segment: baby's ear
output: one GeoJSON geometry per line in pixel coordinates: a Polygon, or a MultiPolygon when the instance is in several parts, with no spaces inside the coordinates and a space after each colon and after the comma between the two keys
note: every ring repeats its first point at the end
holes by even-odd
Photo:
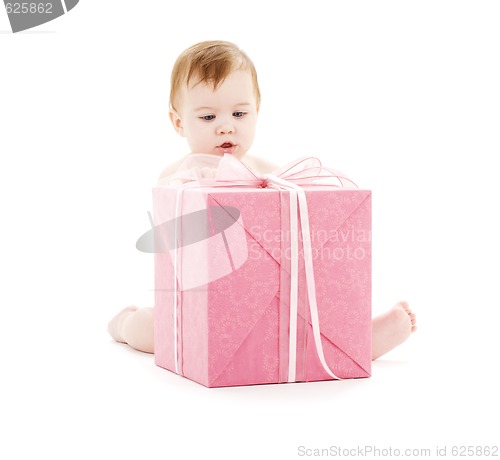
{"type": "Polygon", "coordinates": [[[174,110],[170,110],[169,114],[170,118],[171,121],[174,128],[178,134],[184,137],[183,124],[181,119],[178,113],[174,110]]]}

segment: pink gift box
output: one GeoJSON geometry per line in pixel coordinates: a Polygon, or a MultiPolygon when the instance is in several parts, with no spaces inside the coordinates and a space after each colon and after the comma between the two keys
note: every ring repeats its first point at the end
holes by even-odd
{"type": "MultiPolygon", "coordinates": [[[[291,252],[289,191],[268,188],[205,187],[183,190],[181,212],[176,211],[177,186],[162,186],[153,188],[154,220],[156,225],[155,280],[155,364],[209,387],[215,387],[290,382],[289,360],[294,359],[294,382],[332,380],[320,361],[313,336],[306,285],[302,243],[299,244],[298,301],[296,340],[296,356],[290,356],[290,290],[291,252]]],[[[326,185],[304,185],[307,200],[316,296],[323,353],[329,369],[341,379],[364,378],[371,375],[371,192],[367,190],[338,188],[326,185]]],[[[299,242],[304,237],[299,224],[299,242]]]]}

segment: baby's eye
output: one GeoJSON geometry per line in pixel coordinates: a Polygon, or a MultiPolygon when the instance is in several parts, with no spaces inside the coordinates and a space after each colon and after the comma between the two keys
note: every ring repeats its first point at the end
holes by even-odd
{"type": "Polygon", "coordinates": [[[205,115],[201,117],[199,117],[203,120],[208,121],[213,121],[211,120],[215,119],[215,115],[205,115]]]}
{"type": "Polygon", "coordinates": [[[240,118],[244,116],[246,113],[247,112],[239,111],[235,111],[237,112],[233,112],[233,116],[236,118],[240,118]]]}

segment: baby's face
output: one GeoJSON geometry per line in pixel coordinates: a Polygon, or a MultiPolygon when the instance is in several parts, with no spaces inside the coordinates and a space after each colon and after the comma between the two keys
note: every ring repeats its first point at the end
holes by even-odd
{"type": "Polygon", "coordinates": [[[254,138],[257,118],[256,99],[251,74],[247,71],[235,71],[229,75],[214,92],[211,86],[204,84],[199,84],[192,87],[182,89],[179,112],[171,112],[170,116],[177,132],[186,138],[192,153],[202,153],[218,155],[229,153],[240,159],[244,156],[252,144],[254,138]]]}

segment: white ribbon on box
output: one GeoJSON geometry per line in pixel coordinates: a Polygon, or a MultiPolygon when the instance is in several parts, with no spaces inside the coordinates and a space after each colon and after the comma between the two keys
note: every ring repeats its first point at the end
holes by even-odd
{"type": "MultiPolygon", "coordinates": [[[[178,186],[176,195],[175,222],[177,222],[181,212],[184,191],[191,188],[208,187],[236,187],[269,188],[289,191],[290,211],[291,261],[289,353],[288,382],[296,382],[297,330],[298,300],[298,277],[299,245],[297,212],[300,212],[306,281],[313,334],[318,357],[325,371],[334,379],[341,379],[331,371],[325,360],[321,337],[315,285],[308,208],[306,195],[301,185],[328,185],[338,187],[358,187],[352,181],[339,171],[323,167],[319,159],[312,157],[303,158],[277,169],[271,174],[257,174],[230,154],[226,154],[219,160],[214,178],[213,171],[206,170],[200,174],[194,174],[192,169],[179,170],[174,176],[178,186]],[[338,181],[339,185],[332,183],[332,179],[338,181]]],[[[178,263],[178,228],[175,224],[174,237],[175,246],[173,251],[174,281],[173,297],[174,313],[174,356],[175,370],[179,375],[178,336],[178,293],[177,289],[178,263]]],[[[204,160],[210,157],[209,162],[219,158],[212,155],[190,154],[190,159],[196,161],[196,156],[204,160]]]]}

